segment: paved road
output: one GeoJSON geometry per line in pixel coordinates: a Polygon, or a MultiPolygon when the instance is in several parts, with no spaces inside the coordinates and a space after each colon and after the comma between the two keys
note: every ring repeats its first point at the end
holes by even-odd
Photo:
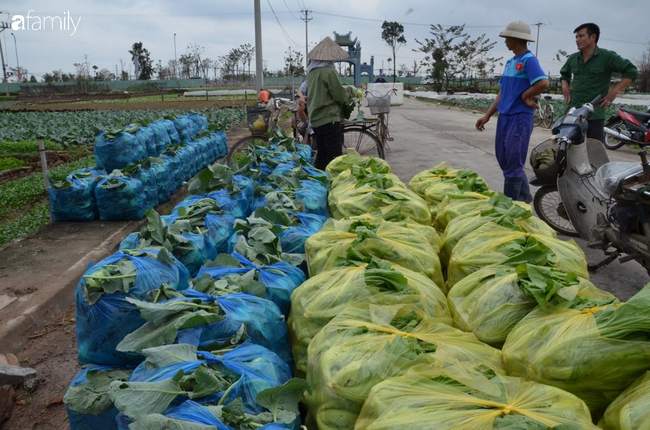
{"type": "MultiPolygon", "coordinates": [[[[494,144],[494,134],[496,126],[496,117],[488,123],[484,132],[475,131],[474,122],[483,114],[435,104],[406,99],[403,106],[392,108],[389,123],[394,142],[390,142],[390,148],[387,152],[386,157],[394,171],[405,183],[417,173],[444,161],[454,166],[472,169],[485,179],[489,186],[495,190],[501,190],[503,186],[503,178],[495,157],[494,144]]],[[[646,271],[635,262],[620,263],[615,262],[591,275],[591,280],[599,287],[613,292],[622,299],[626,300],[650,280],[646,271]]],[[[623,148],[617,151],[607,151],[611,161],[638,161],[636,150],[623,148]]],[[[585,248],[587,243],[579,238],[577,241],[586,253],[589,264],[603,260],[602,252],[585,248]]],[[[536,128],[531,139],[531,149],[537,144],[549,138],[550,134],[549,130],[536,128]]],[[[533,177],[533,171],[528,167],[527,173],[533,177]]]]}

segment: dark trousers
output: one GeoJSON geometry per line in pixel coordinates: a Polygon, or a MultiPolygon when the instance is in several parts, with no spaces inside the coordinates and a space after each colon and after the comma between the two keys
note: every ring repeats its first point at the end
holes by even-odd
{"type": "Polygon", "coordinates": [[[331,161],[335,158],[342,155],[342,146],[343,142],[342,129],[342,125],[339,121],[314,128],[314,136],[317,147],[317,153],[315,167],[319,169],[324,170],[331,161]]]}
{"type": "Polygon", "coordinates": [[[604,120],[600,119],[596,120],[588,120],[587,138],[590,138],[598,140],[602,142],[604,141],[604,120]]]}
{"type": "Polygon", "coordinates": [[[514,200],[529,202],[532,201],[528,181],[524,169],[526,162],[529,143],[533,128],[533,115],[528,113],[508,114],[499,115],[497,123],[495,142],[495,149],[497,160],[503,172],[504,178],[504,194],[514,200]]]}

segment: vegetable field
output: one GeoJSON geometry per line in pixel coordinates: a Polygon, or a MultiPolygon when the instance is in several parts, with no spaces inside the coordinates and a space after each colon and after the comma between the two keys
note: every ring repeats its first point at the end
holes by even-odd
{"type": "MultiPolygon", "coordinates": [[[[165,117],[171,116],[175,117],[187,114],[187,110],[161,110],[157,111],[143,110],[124,110],[122,111],[79,111],[57,112],[0,112],[0,142],[10,142],[27,140],[44,139],[66,146],[77,144],[89,144],[93,142],[97,130],[106,130],[118,128],[131,123],[146,123],[159,120],[165,117]]],[[[195,112],[208,118],[209,122],[221,129],[228,128],[231,123],[238,124],[244,119],[243,109],[223,109],[219,110],[207,109],[199,109],[195,112]]]]}

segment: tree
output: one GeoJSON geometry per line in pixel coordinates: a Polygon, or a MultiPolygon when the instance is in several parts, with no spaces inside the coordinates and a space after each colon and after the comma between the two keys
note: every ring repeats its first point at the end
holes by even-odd
{"type": "Polygon", "coordinates": [[[30,83],[37,83],[37,80],[35,76],[33,75],[32,74],[29,80],[30,83]]]}
{"type": "Polygon", "coordinates": [[[304,62],[302,53],[289,47],[285,53],[285,64],[284,71],[287,76],[303,76],[305,73],[303,62],[304,62]]]}
{"type": "Polygon", "coordinates": [[[80,62],[82,63],[73,63],[74,68],[75,66],[77,81],[82,81],[86,80],[88,75],[87,66],[85,62],[80,62]]]}
{"type": "Polygon", "coordinates": [[[399,70],[398,69],[398,74],[400,77],[409,75],[408,74],[409,72],[408,66],[407,68],[406,64],[401,64],[399,70]]]}
{"type": "Polygon", "coordinates": [[[642,55],[642,56],[638,63],[639,72],[639,76],[636,84],[638,93],[639,92],[647,93],[650,92],[650,41],[646,44],[646,48],[642,55]]]}
{"type": "Polygon", "coordinates": [[[251,70],[250,66],[255,53],[255,48],[249,43],[247,43],[240,46],[240,50],[242,51],[242,61],[247,64],[248,70],[248,77],[250,80],[251,76],[251,70]]]}
{"type": "Polygon", "coordinates": [[[412,70],[413,76],[417,76],[418,73],[421,67],[421,63],[417,63],[419,62],[417,60],[413,60],[413,66],[412,70]]]}
{"type": "Polygon", "coordinates": [[[382,39],[391,47],[392,53],[393,75],[393,82],[396,82],[395,69],[397,64],[396,59],[396,52],[402,45],[406,43],[406,39],[403,35],[404,29],[403,25],[397,22],[392,22],[384,21],[382,25],[382,39]]]}
{"type": "Polygon", "coordinates": [[[52,74],[48,73],[45,73],[42,77],[43,82],[47,83],[51,83],[54,82],[54,78],[52,74]]]}
{"type": "Polygon", "coordinates": [[[152,78],[154,71],[152,60],[151,60],[149,51],[143,47],[143,42],[137,42],[132,45],[132,49],[128,51],[132,55],[132,59],[136,67],[136,71],[138,75],[138,80],[148,80],[152,78]]]}
{"type": "Polygon", "coordinates": [[[430,26],[431,39],[427,38],[422,42],[415,39],[420,46],[413,51],[427,54],[422,62],[427,67],[427,71],[433,79],[437,91],[449,88],[450,80],[457,76],[467,75],[494,68],[494,64],[502,59],[488,55],[497,42],[492,42],[483,34],[473,39],[464,30],[465,25],[447,27],[438,24],[430,26]]]}

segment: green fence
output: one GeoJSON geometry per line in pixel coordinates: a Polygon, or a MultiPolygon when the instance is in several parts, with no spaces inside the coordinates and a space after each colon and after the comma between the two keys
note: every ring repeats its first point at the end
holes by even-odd
{"type": "MultiPolygon", "coordinates": [[[[180,79],[178,80],[142,80],[120,81],[81,81],[42,83],[9,83],[9,93],[15,93],[20,92],[22,87],[29,92],[45,93],[49,92],[43,88],[50,88],[52,93],[80,92],[108,91],[126,91],[130,89],[138,89],[138,87],[155,87],[161,90],[179,88],[198,88],[203,87],[203,79],[180,79]],[[88,91],[83,90],[88,88],[88,91]]],[[[4,91],[4,87],[0,87],[4,91]]]]}

